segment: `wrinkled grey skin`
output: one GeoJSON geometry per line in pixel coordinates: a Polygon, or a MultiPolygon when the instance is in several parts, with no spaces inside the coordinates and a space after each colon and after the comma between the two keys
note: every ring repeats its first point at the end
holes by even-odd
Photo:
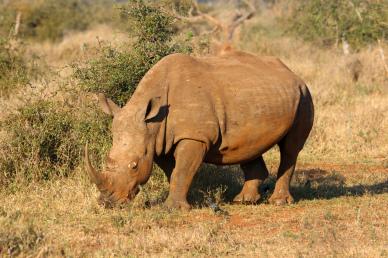
{"type": "Polygon", "coordinates": [[[85,164],[91,180],[95,183],[101,192],[101,202],[108,206],[125,203],[133,198],[137,194],[139,185],[146,183],[150,176],[153,162],[157,163],[164,171],[170,182],[170,191],[166,203],[167,207],[190,209],[186,199],[192,179],[202,162],[224,165],[233,164],[240,164],[245,176],[245,183],[240,193],[233,200],[240,203],[256,203],[260,198],[259,187],[269,174],[261,155],[276,144],[280,147],[281,158],[275,190],[269,201],[278,205],[294,202],[289,190],[289,185],[295,166],[298,154],[302,149],[313,125],[314,110],[311,96],[304,82],[292,72],[278,59],[270,57],[258,57],[244,52],[228,51],[217,57],[196,58],[181,54],[176,54],[165,57],[146,74],[138,86],[134,94],[124,107],[120,108],[110,100],[100,94],[100,105],[106,113],[114,116],[112,128],[113,144],[108,156],[106,169],[100,174],[90,165],[87,147],[85,153],[85,164]]]}

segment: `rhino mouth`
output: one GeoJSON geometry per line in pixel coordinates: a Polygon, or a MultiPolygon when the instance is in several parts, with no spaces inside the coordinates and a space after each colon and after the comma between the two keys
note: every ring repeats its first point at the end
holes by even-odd
{"type": "Polygon", "coordinates": [[[134,198],[135,198],[136,195],[140,192],[140,188],[138,187],[136,187],[133,191],[132,190],[128,196],[128,199],[131,200],[134,198]]]}
{"type": "Polygon", "coordinates": [[[128,196],[124,198],[117,198],[114,192],[110,192],[104,191],[106,192],[101,192],[101,194],[98,200],[98,203],[104,207],[107,208],[121,207],[124,206],[134,199],[135,197],[140,191],[139,187],[136,187],[136,188],[129,192],[128,196]]]}
{"type": "Polygon", "coordinates": [[[84,156],[85,163],[85,169],[87,172],[92,183],[94,183],[97,187],[101,193],[98,200],[99,204],[105,207],[110,208],[119,205],[125,204],[132,200],[138,194],[140,190],[139,186],[135,185],[131,187],[125,191],[118,191],[112,190],[112,185],[108,179],[106,173],[100,173],[95,170],[91,163],[89,156],[88,150],[88,146],[86,143],[85,150],[85,158],[84,156]],[[127,192],[128,194],[124,193],[127,192]]]}

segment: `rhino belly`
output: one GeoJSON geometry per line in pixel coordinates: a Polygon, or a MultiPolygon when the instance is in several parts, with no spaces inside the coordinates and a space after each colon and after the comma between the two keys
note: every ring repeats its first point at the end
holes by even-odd
{"type": "Polygon", "coordinates": [[[238,164],[254,160],[279,142],[289,130],[293,123],[294,117],[294,112],[292,112],[286,116],[271,117],[258,119],[257,120],[251,119],[251,122],[245,123],[244,124],[234,123],[225,132],[221,132],[220,137],[217,144],[213,145],[205,158],[205,162],[222,165],[234,164],[238,164]]]}

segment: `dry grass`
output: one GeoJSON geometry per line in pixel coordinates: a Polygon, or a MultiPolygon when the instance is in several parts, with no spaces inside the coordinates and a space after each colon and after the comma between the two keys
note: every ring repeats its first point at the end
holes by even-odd
{"type": "MultiPolygon", "coordinates": [[[[316,117],[313,132],[301,155],[292,188],[297,204],[279,208],[265,203],[274,185],[273,177],[266,182],[264,203],[255,206],[229,205],[230,197],[241,184],[238,180],[228,183],[207,185],[210,196],[217,198],[229,216],[214,214],[202,198],[191,212],[167,211],[159,203],[166,197],[167,183],[156,174],[132,205],[123,209],[105,210],[96,203],[97,190],[90,185],[80,169],[73,177],[28,186],[13,191],[0,189],[0,256],[14,255],[48,257],[56,256],[77,257],[145,256],[162,257],[220,256],[227,257],[388,257],[388,129],[388,84],[377,48],[372,47],[350,56],[344,56],[339,50],[321,49],[294,39],[276,36],[266,38],[259,34],[254,38],[241,44],[242,49],[261,54],[276,55],[307,82],[313,94],[316,110],[316,117]],[[363,64],[358,82],[353,82],[349,64],[357,59],[363,64]]],[[[43,56],[51,66],[62,67],[84,53],[83,46],[97,44],[96,36],[111,41],[123,42],[123,38],[107,27],[99,27],[91,31],[70,36],[57,45],[46,44],[30,46],[30,51],[43,56]]],[[[265,157],[273,174],[277,165],[278,153],[271,150],[265,157]]],[[[0,101],[0,107],[10,111],[19,103],[13,98],[0,101]]],[[[48,85],[60,83],[74,84],[65,77],[70,73],[67,69],[59,79],[50,78],[48,85]]],[[[213,173],[209,175],[214,182],[224,179],[213,173]]],[[[195,188],[191,194],[198,194],[203,189],[195,188]]],[[[204,186],[203,182],[197,182],[193,186],[204,186]]],[[[383,46],[388,54],[388,45],[383,46]]]]}
{"type": "Polygon", "coordinates": [[[285,257],[388,257],[387,243],[388,219],[386,215],[388,211],[388,170],[381,168],[334,166],[319,166],[300,167],[293,183],[293,190],[298,201],[295,205],[280,207],[264,204],[253,206],[245,206],[222,204],[222,208],[228,212],[230,216],[216,215],[208,208],[195,209],[189,212],[168,211],[158,204],[146,208],[138,202],[124,209],[107,210],[97,205],[96,199],[97,191],[84,181],[82,176],[40,185],[33,185],[14,194],[0,193],[0,245],[3,249],[0,253],[4,255],[8,253],[28,255],[80,257],[131,256],[176,257],[206,256],[285,257]]]}
{"type": "Polygon", "coordinates": [[[66,35],[62,41],[57,44],[47,41],[43,43],[33,43],[30,47],[30,54],[34,54],[43,57],[52,66],[58,67],[60,68],[66,66],[72,62],[76,61],[80,61],[80,59],[86,59],[95,53],[94,48],[98,47],[101,42],[108,42],[113,46],[120,45],[129,40],[128,39],[127,35],[121,31],[115,29],[106,25],[99,25],[94,28],[85,32],[78,32],[66,35]]]}

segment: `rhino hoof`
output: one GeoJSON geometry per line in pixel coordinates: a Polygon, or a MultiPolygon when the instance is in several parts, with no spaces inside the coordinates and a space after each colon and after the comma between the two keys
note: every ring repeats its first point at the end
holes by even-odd
{"type": "Polygon", "coordinates": [[[260,198],[260,195],[257,193],[241,193],[237,195],[233,200],[234,203],[243,204],[254,204],[258,202],[260,198]]]}
{"type": "Polygon", "coordinates": [[[165,202],[164,204],[167,209],[172,210],[183,210],[187,211],[191,209],[190,203],[189,205],[187,202],[188,201],[179,201],[173,200],[168,198],[165,202]]]}
{"type": "Polygon", "coordinates": [[[293,197],[289,194],[288,195],[282,196],[271,196],[269,200],[269,203],[275,205],[281,206],[283,205],[290,204],[294,203],[294,201],[293,197]]]}

